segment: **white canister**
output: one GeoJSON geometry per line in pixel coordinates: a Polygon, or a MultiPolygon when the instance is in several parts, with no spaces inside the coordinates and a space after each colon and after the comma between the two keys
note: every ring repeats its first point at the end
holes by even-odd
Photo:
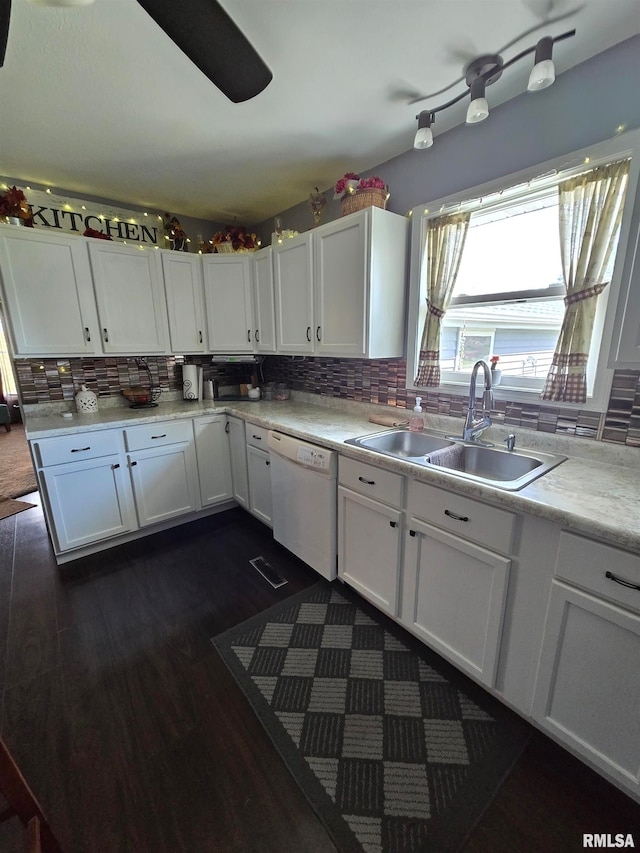
{"type": "Polygon", "coordinates": [[[98,411],[98,400],[97,396],[93,391],[89,390],[85,384],[82,384],[80,390],[75,396],[76,407],[78,412],[83,413],[94,413],[98,411]]]}

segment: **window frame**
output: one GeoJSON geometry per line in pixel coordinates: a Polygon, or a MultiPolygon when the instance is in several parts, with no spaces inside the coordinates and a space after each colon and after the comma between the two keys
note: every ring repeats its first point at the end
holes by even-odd
{"type": "MultiPolygon", "coordinates": [[[[522,387],[500,385],[495,390],[495,398],[539,404],[567,410],[585,410],[606,411],[610,393],[614,370],[608,365],[622,274],[629,241],[632,214],[640,176],[640,130],[632,130],[615,136],[604,141],[531,166],[525,169],[417,206],[410,211],[411,224],[408,307],[406,337],[407,389],[420,393],[439,393],[463,396],[468,392],[468,381],[443,381],[437,389],[417,386],[414,381],[417,370],[419,349],[426,312],[426,301],[421,298],[421,280],[426,220],[462,209],[474,209],[479,200],[497,193],[513,193],[517,199],[517,189],[540,182],[542,192],[544,184],[558,182],[568,174],[631,156],[631,164],[616,257],[611,282],[598,299],[598,306],[588,368],[588,383],[594,385],[584,404],[545,401],[540,398],[540,388],[528,390],[522,387]]],[[[527,291],[512,294],[514,298],[526,298],[527,291]]],[[[499,302],[507,301],[505,294],[500,294],[499,302]]],[[[547,297],[560,294],[550,294],[547,288],[547,297]]]]}

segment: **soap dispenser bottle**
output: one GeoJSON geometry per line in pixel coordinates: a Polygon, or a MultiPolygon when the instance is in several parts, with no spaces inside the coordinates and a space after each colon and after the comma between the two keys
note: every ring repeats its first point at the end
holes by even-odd
{"type": "Polygon", "coordinates": [[[412,431],[422,431],[424,428],[424,422],[421,405],[422,397],[416,396],[416,404],[409,422],[409,429],[412,431]]]}

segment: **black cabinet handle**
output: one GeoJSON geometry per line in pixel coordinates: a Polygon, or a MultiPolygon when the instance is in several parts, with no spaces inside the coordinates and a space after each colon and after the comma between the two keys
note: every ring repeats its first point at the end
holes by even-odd
{"type": "Polygon", "coordinates": [[[409,530],[409,534],[411,537],[415,537],[416,535],[416,531],[412,530],[409,530]]]}
{"type": "Polygon", "coordinates": [[[255,341],[258,342],[260,341],[259,333],[259,329],[256,329],[254,335],[255,341]]]}
{"type": "Polygon", "coordinates": [[[469,516],[461,516],[451,512],[446,508],[443,513],[454,520],[465,522],[469,522],[469,516]]]}
{"type": "Polygon", "coordinates": [[[270,460],[266,460],[265,464],[267,465],[265,466],[270,466],[270,460]]]}
{"type": "Polygon", "coordinates": [[[91,339],[90,331],[89,327],[85,327],[84,329],[85,337],[85,341],[90,343],[91,339]]]}
{"type": "Polygon", "coordinates": [[[198,336],[199,334],[199,343],[202,344],[203,342],[203,335],[202,331],[199,331],[198,336]]]}
{"type": "Polygon", "coordinates": [[[619,577],[615,575],[612,572],[608,571],[605,573],[605,577],[625,587],[636,590],[640,591],[640,585],[628,580],[619,577]]]}
{"type": "Polygon", "coordinates": [[[368,480],[361,476],[358,477],[359,481],[365,484],[370,485],[375,485],[375,481],[371,480],[368,480]]]}
{"type": "Polygon", "coordinates": [[[104,340],[105,342],[109,342],[109,336],[107,328],[103,328],[103,332],[104,340]]]}
{"type": "Polygon", "coordinates": [[[71,449],[70,453],[83,452],[90,450],[91,448],[92,447],[88,446],[87,447],[71,449]]]}
{"type": "Polygon", "coordinates": [[[152,440],[165,438],[166,436],[166,434],[162,434],[160,435],[152,435],[151,438],[152,440]]]}
{"type": "Polygon", "coordinates": [[[320,326],[317,326],[316,333],[316,339],[319,343],[321,339],[320,335],[321,329],[321,327],[320,326]]]}
{"type": "Polygon", "coordinates": [[[225,432],[228,434],[230,430],[230,426],[228,421],[225,425],[225,432]]]}
{"type": "Polygon", "coordinates": [[[306,332],[306,338],[309,343],[311,340],[311,326],[308,326],[306,332]]]}
{"type": "Polygon", "coordinates": [[[250,344],[251,341],[251,332],[249,328],[247,331],[247,339],[250,344]]]}
{"type": "Polygon", "coordinates": [[[137,461],[130,461],[130,466],[132,467],[137,465],[138,464],[137,461]]]}
{"type": "Polygon", "coordinates": [[[254,434],[252,436],[253,439],[258,440],[262,440],[262,437],[254,434]]]}
{"type": "Polygon", "coordinates": [[[112,464],[111,468],[114,470],[120,468],[120,464],[118,463],[114,463],[116,464],[112,464]]]}
{"type": "Polygon", "coordinates": [[[397,526],[397,522],[393,521],[390,520],[389,523],[392,528],[396,528],[397,526]]]}

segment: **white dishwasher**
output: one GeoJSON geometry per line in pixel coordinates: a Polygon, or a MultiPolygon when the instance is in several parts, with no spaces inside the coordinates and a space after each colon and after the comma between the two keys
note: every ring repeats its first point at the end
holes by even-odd
{"type": "Polygon", "coordinates": [[[328,580],[335,580],[337,573],[337,548],[336,529],[337,507],[337,453],[276,431],[270,431],[268,438],[271,466],[272,512],[273,534],[276,540],[328,580]]]}

